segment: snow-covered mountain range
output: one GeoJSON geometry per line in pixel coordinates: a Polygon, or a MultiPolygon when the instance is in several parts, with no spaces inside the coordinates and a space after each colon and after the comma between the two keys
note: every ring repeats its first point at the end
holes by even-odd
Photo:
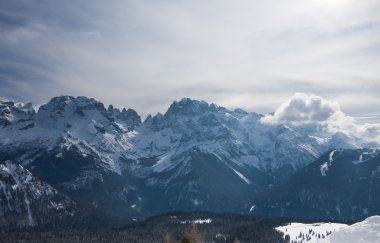
{"type": "Polygon", "coordinates": [[[28,169],[32,173],[69,196],[75,201],[103,210],[113,216],[136,219],[168,210],[204,210],[242,212],[249,212],[257,195],[285,181],[295,173],[333,149],[356,149],[364,147],[375,146],[360,138],[340,132],[330,132],[322,125],[295,126],[280,124],[270,124],[262,122],[263,115],[238,109],[231,110],[202,101],[193,100],[186,98],[172,103],[165,114],[150,115],[142,122],[137,112],[132,109],[118,109],[110,106],[106,109],[101,102],[84,97],[60,96],[39,107],[37,113],[30,104],[23,104],[6,101],[0,101],[0,161],[11,160],[28,169]]]}

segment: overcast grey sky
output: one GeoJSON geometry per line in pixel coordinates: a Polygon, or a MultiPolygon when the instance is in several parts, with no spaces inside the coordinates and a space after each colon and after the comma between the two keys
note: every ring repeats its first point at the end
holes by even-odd
{"type": "Polygon", "coordinates": [[[338,102],[345,113],[354,116],[380,114],[380,1],[376,0],[251,0],[231,1],[209,0],[204,1],[166,0],[129,1],[125,0],[94,0],[90,1],[72,0],[59,1],[41,0],[1,0],[0,5],[0,96],[21,101],[31,101],[37,105],[47,102],[51,97],[64,94],[93,97],[105,103],[134,108],[144,116],[149,113],[164,112],[172,101],[184,97],[200,99],[230,108],[240,107],[250,111],[265,113],[273,111],[296,92],[314,94],[338,102]]]}

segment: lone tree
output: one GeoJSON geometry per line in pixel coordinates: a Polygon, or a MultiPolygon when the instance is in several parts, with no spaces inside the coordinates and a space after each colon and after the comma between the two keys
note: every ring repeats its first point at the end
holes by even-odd
{"type": "Polygon", "coordinates": [[[191,226],[191,227],[190,231],[186,231],[183,235],[180,241],[180,243],[201,243],[203,242],[203,238],[201,234],[198,230],[197,225],[193,222],[191,226]]]}
{"type": "Polygon", "coordinates": [[[164,237],[164,243],[174,243],[174,241],[170,233],[166,233],[164,237]]]}

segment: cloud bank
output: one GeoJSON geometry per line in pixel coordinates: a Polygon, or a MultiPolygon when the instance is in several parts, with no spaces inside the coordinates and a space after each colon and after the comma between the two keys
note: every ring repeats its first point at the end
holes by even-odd
{"type": "Polygon", "coordinates": [[[172,101],[185,97],[205,100],[230,108],[241,108],[262,113],[273,111],[278,103],[297,92],[312,93],[336,100],[344,107],[347,114],[358,116],[378,115],[380,84],[379,64],[380,60],[380,0],[361,1],[351,0],[279,0],[203,1],[164,1],[96,0],[90,1],[2,0],[0,10],[0,79],[1,95],[12,99],[39,104],[44,103],[54,96],[63,94],[89,96],[116,106],[134,107],[143,115],[165,110],[172,101]]]}
{"type": "Polygon", "coordinates": [[[331,133],[341,132],[347,135],[359,138],[368,141],[380,143],[380,123],[376,124],[371,124],[367,123],[363,124],[359,124],[355,118],[347,115],[341,110],[340,106],[337,102],[331,101],[315,95],[310,95],[303,93],[296,93],[288,100],[279,106],[274,113],[265,115],[260,121],[265,124],[270,124],[274,125],[281,124],[285,124],[295,126],[313,126],[320,125],[325,128],[328,133],[333,134],[331,133]]]}

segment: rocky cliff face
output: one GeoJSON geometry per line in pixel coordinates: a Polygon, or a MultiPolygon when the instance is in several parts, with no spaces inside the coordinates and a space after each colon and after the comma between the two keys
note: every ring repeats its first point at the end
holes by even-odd
{"type": "Polygon", "coordinates": [[[68,221],[79,215],[81,209],[69,197],[59,192],[51,186],[46,183],[41,181],[20,165],[10,161],[6,161],[0,164],[0,228],[17,228],[30,227],[45,226],[53,224],[59,224],[63,221],[68,221]]]}

